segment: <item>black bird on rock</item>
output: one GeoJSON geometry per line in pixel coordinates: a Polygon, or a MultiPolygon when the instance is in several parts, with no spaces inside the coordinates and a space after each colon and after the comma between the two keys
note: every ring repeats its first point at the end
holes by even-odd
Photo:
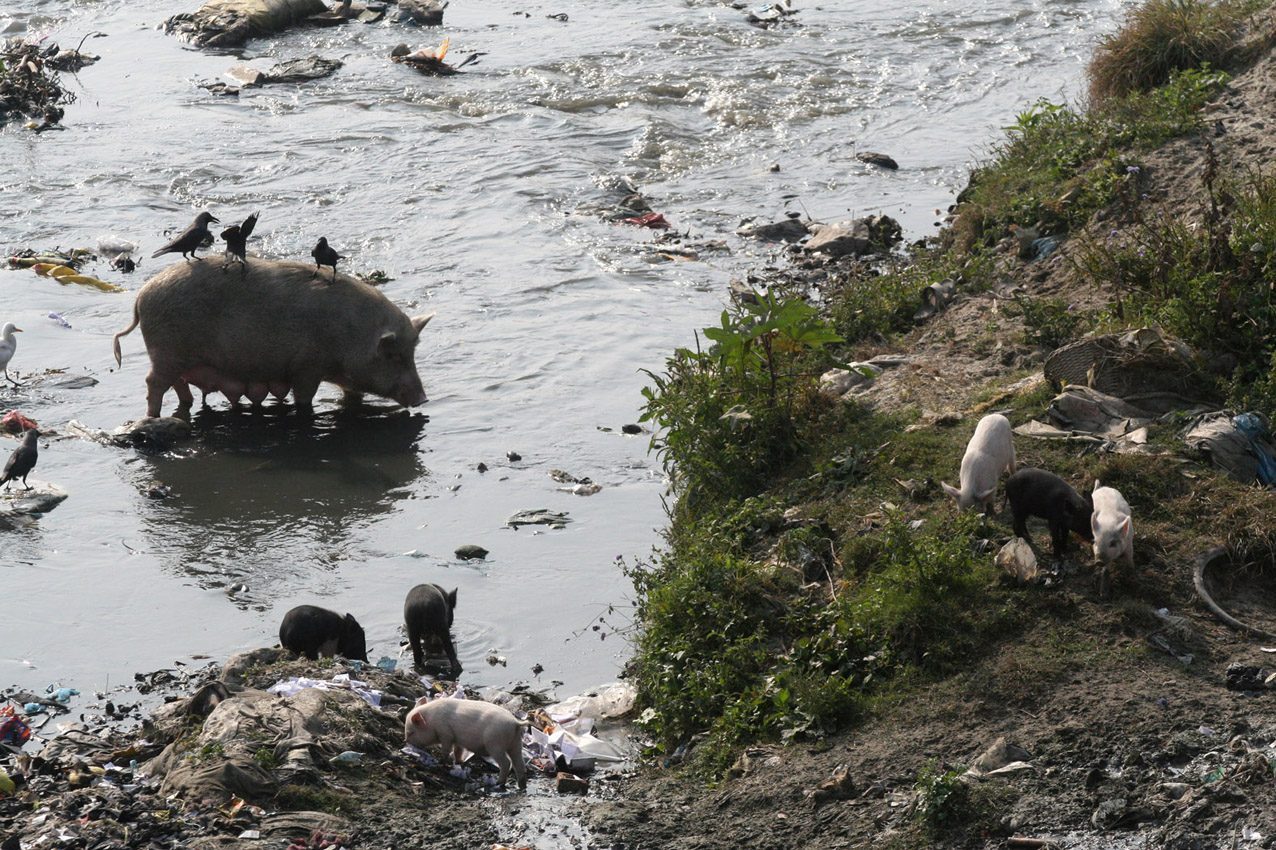
{"type": "Polygon", "coordinates": [[[196,258],[194,252],[202,245],[205,240],[212,240],[212,235],[208,228],[209,222],[220,222],[211,213],[204,211],[197,216],[193,224],[175,239],[154,253],[152,259],[167,253],[181,253],[183,257],[188,259],[196,258]]]}
{"type": "Polygon", "coordinates": [[[235,260],[239,261],[243,267],[243,271],[246,272],[246,243],[254,229],[260,214],[259,212],[251,215],[241,224],[228,227],[222,231],[221,236],[226,243],[225,254],[226,261],[223,266],[223,272],[235,260]]]}
{"type": "Polygon", "coordinates": [[[35,429],[30,429],[25,432],[23,442],[13,453],[5,465],[3,473],[0,477],[0,483],[4,483],[4,489],[9,490],[9,483],[21,478],[24,485],[27,490],[33,489],[27,483],[26,478],[30,471],[35,467],[38,455],[37,439],[41,433],[35,429]]]}
{"type": "Polygon", "coordinates": [[[333,267],[333,280],[335,281],[337,261],[345,258],[328,244],[326,237],[320,237],[311,254],[316,262],[316,270],[312,278],[317,276],[322,266],[329,265],[333,267]]]}

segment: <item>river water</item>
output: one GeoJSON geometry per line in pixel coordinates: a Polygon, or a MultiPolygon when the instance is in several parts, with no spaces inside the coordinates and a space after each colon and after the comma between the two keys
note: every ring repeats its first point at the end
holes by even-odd
{"type": "MultiPolygon", "coordinates": [[[[386,23],[294,31],[233,53],[193,50],[158,26],[183,5],[155,0],[4,0],[0,33],[73,46],[82,38],[101,61],[63,80],[76,95],[59,131],[37,135],[15,123],[0,129],[0,248],[94,247],[106,235],[141,244],[142,267],[127,277],[99,264],[85,270],[131,291],[113,294],[54,282],[25,270],[0,270],[0,319],[24,328],[11,368],[28,377],[52,370],[97,378],[92,388],[0,387],[0,412],[15,409],[61,432],[72,419],[106,430],[143,414],[147,359],[139,333],[124,339],[124,367],[115,370],[109,336],[129,323],[134,290],[176,255],[149,255],[205,207],[227,224],[262,211],[250,254],[303,261],[321,234],[346,256],[342,271],[386,270],[393,279],[382,290],[410,314],[438,311],[419,344],[417,362],[431,402],[411,411],[374,399],[363,412],[339,411],[334,387],[322,388],[311,425],[274,402],[258,414],[215,397],[196,415],[193,441],[160,457],[74,439],[44,439],[35,478],[59,484],[71,497],[27,529],[0,532],[0,686],[111,688],[142,672],[275,643],[282,612],[306,602],[354,613],[366,629],[371,659],[398,655],[403,595],[419,581],[460,589],[454,632],[469,685],[560,684],[561,697],[614,678],[625,658],[630,586],[617,561],[632,563],[660,544],[665,483],[646,436],[620,432],[638,418],[644,375],[723,308],[729,279],[774,259],[769,249],[733,235],[743,220],[774,221],[791,209],[827,221],[881,211],[900,219],[911,239],[923,236],[1012,117],[1035,99],[1077,97],[1084,63],[1097,37],[1112,30],[1133,0],[796,1],[795,25],[763,30],[747,25],[744,12],[712,0],[452,1],[441,29],[386,23]],[[725,240],[726,249],[677,263],[654,251],[652,231],[605,221],[626,179],[692,241],[725,240]],[[313,53],[345,63],[327,80],[244,90],[236,99],[199,88],[241,62],[260,68],[313,53]],[[394,44],[434,48],[447,36],[452,60],[483,52],[459,77],[429,78],[387,60],[394,44]],[[539,507],[569,513],[566,529],[503,528],[512,513],[539,507]],[[588,498],[561,491],[551,468],[590,478],[604,489],[588,498]],[[855,161],[855,150],[884,151],[902,165],[889,173],[855,161]],[[459,562],[453,549],[472,542],[492,551],[486,561],[459,562]],[[172,499],[147,498],[152,481],[172,487],[172,499]]],[[[0,437],[4,458],[18,442],[0,437]]]]}

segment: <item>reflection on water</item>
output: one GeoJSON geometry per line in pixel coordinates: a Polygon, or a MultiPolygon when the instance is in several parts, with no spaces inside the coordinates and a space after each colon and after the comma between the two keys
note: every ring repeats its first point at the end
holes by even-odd
{"type": "Polygon", "coordinates": [[[414,498],[413,485],[430,473],[422,461],[420,445],[429,417],[409,410],[361,405],[308,415],[283,404],[257,409],[244,405],[222,408],[202,407],[192,418],[194,442],[183,446],[181,454],[149,457],[124,469],[134,487],[144,491],[157,480],[171,489],[172,497],[152,502],[142,519],[146,544],[163,557],[167,569],[197,578],[201,587],[237,589],[231,596],[239,606],[263,606],[279,583],[313,569],[336,570],[344,559],[343,549],[379,515],[387,513],[400,501],[414,498]]]}

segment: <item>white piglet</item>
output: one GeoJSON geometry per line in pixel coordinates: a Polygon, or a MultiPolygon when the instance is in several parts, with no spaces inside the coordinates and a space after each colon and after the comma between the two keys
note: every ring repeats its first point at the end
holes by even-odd
{"type": "Polygon", "coordinates": [[[960,510],[967,510],[979,504],[986,513],[991,513],[995,493],[1002,473],[1013,474],[1016,468],[1016,462],[1012,431],[1009,420],[1001,414],[989,414],[980,420],[963,456],[960,471],[960,490],[941,481],[944,492],[956,500],[960,510]]]}
{"type": "Polygon", "coordinates": [[[1091,524],[1094,538],[1093,549],[1095,557],[1108,564],[1123,556],[1128,567],[1133,570],[1133,531],[1131,513],[1128,503],[1117,489],[1103,486],[1096,480],[1092,493],[1093,510],[1091,524]]]}
{"type": "Polygon", "coordinates": [[[446,751],[452,751],[455,764],[460,764],[462,748],[481,756],[493,759],[500,769],[498,784],[505,784],[512,767],[521,788],[526,789],[526,771],[522,747],[522,733],[531,724],[518,720],[509,710],[488,702],[456,698],[437,698],[427,703],[418,705],[409,712],[405,721],[405,736],[407,743],[421,749],[436,743],[446,751]]]}

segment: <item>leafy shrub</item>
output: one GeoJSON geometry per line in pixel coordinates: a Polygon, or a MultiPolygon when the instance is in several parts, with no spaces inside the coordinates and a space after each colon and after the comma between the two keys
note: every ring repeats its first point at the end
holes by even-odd
{"type": "Polygon", "coordinates": [[[1219,2],[1204,0],[1148,0],[1131,9],[1120,30],[1103,40],[1095,50],[1088,69],[1090,99],[1095,105],[1136,92],[1144,92],[1168,83],[1174,72],[1211,66],[1228,68],[1236,57],[1245,16],[1257,5],[1249,0],[1226,0],[1219,2]]]}
{"type": "MultiPolygon", "coordinates": [[[[927,528],[913,529],[905,517],[893,515],[869,543],[860,537],[832,571],[829,592],[809,590],[798,565],[743,557],[759,548],[759,536],[775,537],[781,505],[754,498],[723,514],[727,519],[680,530],[670,551],[632,571],[643,627],[633,668],[644,706],[641,723],[667,753],[699,732],[709,733],[696,752],[697,765],[712,776],[722,773],[739,744],[751,740],[819,737],[862,715],[878,688],[907,669],[943,674],[977,654],[990,633],[1007,628],[1009,608],[989,601],[991,568],[987,557],[976,555],[971,539],[982,530],[983,517],[951,514],[927,528]]],[[[804,535],[779,536],[776,551],[804,535]]]]}
{"type": "Polygon", "coordinates": [[[721,313],[720,326],[703,329],[704,336],[714,344],[708,350],[679,348],[666,362],[664,374],[647,373],[654,386],[643,388],[646,404],[640,421],[652,421],[659,427],[652,446],[657,445],[667,473],[672,477],[681,510],[699,510],[702,497],[730,499],[750,496],[797,451],[799,441],[794,422],[795,407],[810,400],[820,361],[811,355],[842,339],[802,298],[771,293],[721,313]]]}

